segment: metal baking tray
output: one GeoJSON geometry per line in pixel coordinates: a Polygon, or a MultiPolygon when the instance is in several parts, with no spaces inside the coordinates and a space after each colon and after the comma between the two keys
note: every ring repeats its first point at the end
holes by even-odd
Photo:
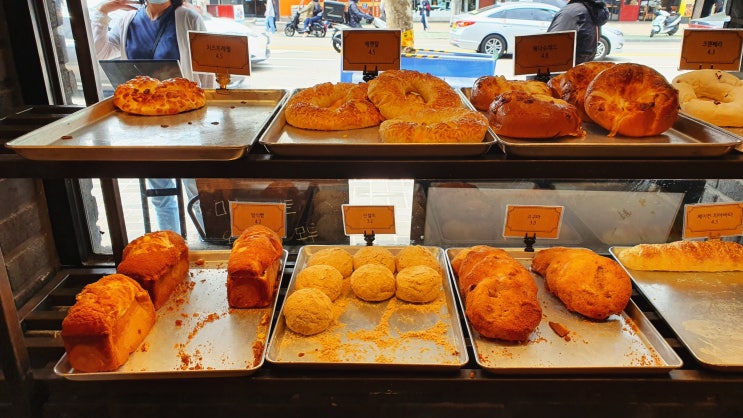
{"type": "MultiPolygon", "coordinates": [[[[141,345],[119,369],[109,372],[80,372],[71,367],[65,353],[54,367],[54,373],[70,380],[84,381],[208,377],[250,375],[263,365],[265,358],[265,347],[273,314],[276,307],[278,290],[270,307],[255,309],[233,309],[228,306],[226,288],[228,250],[190,252],[190,273],[184,283],[178,286],[166,304],[158,309],[155,324],[141,345]]],[[[278,275],[280,281],[289,252],[284,251],[278,275]]]]}
{"type": "MultiPolygon", "coordinates": [[[[270,124],[259,140],[272,154],[285,156],[304,157],[414,157],[459,157],[480,155],[486,153],[495,142],[497,137],[489,128],[482,142],[476,143],[382,143],[378,132],[380,128],[376,127],[341,131],[316,131],[297,128],[287,124],[285,119],[282,104],[282,108],[270,124]]],[[[471,104],[462,96],[462,102],[464,106],[471,108],[471,104]]]]}
{"type": "Polygon", "coordinates": [[[207,104],[203,108],[174,115],[160,116],[144,116],[128,114],[114,107],[113,98],[109,98],[8,142],[6,146],[25,158],[38,160],[157,161],[230,160],[239,158],[253,145],[262,131],[288,95],[287,90],[206,90],[207,104]]]}
{"type": "MultiPolygon", "coordinates": [[[[430,371],[458,369],[469,361],[451,281],[447,271],[444,251],[436,247],[425,247],[437,254],[444,276],[442,292],[437,300],[427,304],[415,304],[404,302],[393,297],[387,301],[372,303],[356,298],[351,290],[348,277],[344,281],[344,292],[334,303],[336,322],[326,330],[314,336],[302,336],[287,329],[283,317],[283,305],[269,340],[266,357],[267,361],[282,366],[318,368],[336,368],[407,369],[430,371]],[[427,337],[426,332],[436,334],[435,338],[427,337]]],[[[330,246],[313,245],[301,247],[291,281],[287,289],[287,296],[293,292],[295,279],[313,253],[330,246]]],[[[333,246],[347,250],[352,254],[362,247],[356,246],[333,246]]],[[[384,246],[395,255],[404,247],[384,246]]]]}
{"type": "MultiPolygon", "coordinates": [[[[636,287],[674,331],[680,341],[703,367],[724,372],[743,372],[743,283],[743,272],[673,272],[633,270],[626,268],[636,287]]],[[[618,260],[618,255],[628,247],[610,247],[611,254],[618,260]]]]}
{"type": "MultiPolygon", "coordinates": [[[[650,374],[665,373],[683,365],[680,358],[631,300],[621,315],[613,315],[605,321],[594,321],[567,310],[562,302],[544,288],[544,278],[532,272],[539,289],[538,297],[543,309],[542,321],[526,343],[512,343],[483,337],[471,327],[465,317],[478,365],[489,372],[503,374],[596,374],[600,373],[623,374],[650,374]],[[548,326],[550,321],[560,323],[569,330],[570,342],[559,336],[548,326]]],[[[534,254],[515,249],[502,248],[529,269],[534,254]]],[[[462,248],[449,248],[446,253],[450,261],[462,248]]]]}
{"type": "MultiPolygon", "coordinates": [[[[714,157],[724,155],[741,144],[741,138],[715,126],[680,113],[673,127],[660,135],[638,138],[618,136],[608,137],[605,129],[594,123],[582,123],[587,135],[583,137],[564,137],[556,139],[521,139],[498,135],[498,147],[506,154],[524,157],[549,158],[569,158],[592,157],[628,158],[693,157],[714,157]]],[[[466,88],[461,91],[466,98],[470,98],[471,88],[466,88]]]]}

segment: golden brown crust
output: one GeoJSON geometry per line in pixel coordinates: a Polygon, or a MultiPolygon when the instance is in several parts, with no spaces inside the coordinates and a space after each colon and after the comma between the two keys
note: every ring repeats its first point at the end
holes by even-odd
{"type": "Polygon", "coordinates": [[[320,290],[315,288],[306,288],[297,290],[287,297],[283,309],[283,313],[286,325],[291,330],[297,333],[308,336],[320,333],[329,327],[333,319],[333,307],[332,302],[328,296],[320,290]]]}
{"type": "Polygon", "coordinates": [[[185,280],[189,269],[188,248],[183,238],[178,234],[172,231],[164,230],[149,233],[137,238],[128,244],[123,251],[121,261],[117,267],[117,273],[126,275],[137,281],[150,294],[156,310],[165,304],[178,284],[185,280]]]}
{"type": "Polygon", "coordinates": [[[305,265],[310,266],[321,264],[330,265],[334,267],[345,277],[350,277],[353,272],[354,266],[353,257],[348,252],[341,248],[335,247],[331,247],[327,248],[324,248],[310,255],[305,265]]]}
{"type": "Polygon", "coordinates": [[[77,370],[87,372],[111,371],[117,369],[127,361],[130,355],[143,341],[151,329],[155,321],[155,309],[148,294],[136,281],[122,274],[114,274],[103,277],[94,283],[86,285],[76,297],[76,302],[69,310],[62,324],[62,336],[69,363],[77,370]]]}
{"type": "Polygon", "coordinates": [[[161,81],[147,76],[138,76],[133,79],[119,85],[114,91],[113,102],[114,106],[128,113],[143,115],[171,115],[201,108],[206,105],[206,97],[204,91],[196,83],[184,78],[173,78],[161,81]]]}
{"type": "Polygon", "coordinates": [[[461,108],[461,98],[451,86],[443,80],[433,75],[411,70],[388,70],[369,82],[368,97],[386,119],[404,118],[408,115],[414,114],[426,109],[441,109],[453,107],[461,108]]]}
{"type": "Polygon", "coordinates": [[[743,271],[743,245],[733,242],[716,240],[702,241],[695,241],[684,240],[669,243],[657,244],[640,244],[622,251],[618,253],[618,259],[626,267],[630,269],[653,271],[691,271],[708,272],[731,271],[743,271]]]}
{"type": "Polygon", "coordinates": [[[385,248],[376,246],[365,246],[358,249],[353,255],[353,268],[355,270],[366,264],[379,264],[384,266],[389,269],[392,273],[396,273],[395,257],[392,252],[385,248]]]}
{"type": "Polygon", "coordinates": [[[363,265],[354,271],[350,278],[351,289],[356,296],[363,300],[373,302],[385,301],[395,295],[396,286],[394,274],[386,267],[380,264],[371,263],[363,265]]]}
{"type": "Polygon", "coordinates": [[[578,111],[580,116],[583,121],[590,122],[591,120],[586,112],[584,107],[586,91],[591,81],[602,71],[615,65],[613,62],[599,61],[589,61],[575,66],[563,73],[549,80],[547,84],[552,91],[552,95],[574,105],[578,111]]]}
{"type": "Polygon", "coordinates": [[[333,301],[339,297],[342,291],[343,285],[343,277],[337,269],[331,266],[319,264],[312,266],[307,266],[298,273],[295,282],[296,289],[311,288],[315,288],[321,290],[333,301]]]}
{"type": "Polygon", "coordinates": [[[502,75],[496,76],[483,76],[477,79],[474,83],[470,95],[470,101],[476,109],[486,111],[489,109],[490,105],[497,96],[508,91],[523,91],[530,94],[538,94],[551,95],[550,89],[545,82],[534,80],[508,80],[502,75]]]}
{"type": "Polygon", "coordinates": [[[536,295],[517,285],[509,285],[507,281],[503,281],[496,278],[487,278],[479,283],[468,295],[465,304],[465,313],[472,327],[484,337],[512,341],[526,341],[541,321],[542,310],[536,295]]]}
{"type": "Polygon", "coordinates": [[[659,72],[645,65],[626,63],[621,63],[603,71],[596,76],[587,89],[585,101],[585,111],[593,121],[609,131],[608,136],[622,135],[632,137],[641,137],[658,135],[671,128],[677,119],[679,107],[678,93],[659,72]]]}
{"type": "Polygon", "coordinates": [[[356,129],[379,125],[383,118],[379,111],[367,98],[367,83],[335,83],[325,82],[299,91],[291,97],[287,102],[284,113],[287,123],[298,128],[330,131],[356,129]]]}
{"type": "Polygon", "coordinates": [[[585,249],[561,249],[553,253],[548,264],[544,276],[546,288],[563,302],[567,309],[595,320],[604,320],[613,314],[619,314],[623,311],[630,299],[632,291],[632,287],[630,278],[621,266],[613,260],[585,249]]]}
{"type": "Polygon", "coordinates": [[[381,123],[379,132],[383,143],[475,143],[482,142],[488,128],[488,120],[479,112],[469,109],[452,107],[441,109],[426,109],[393,119],[388,119],[381,123]]]}
{"type": "Polygon", "coordinates": [[[436,300],[440,292],[443,279],[439,271],[424,265],[416,265],[404,268],[398,272],[395,278],[396,284],[395,296],[399,299],[413,303],[427,303],[436,300]]]}
{"type": "Polygon", "coordinates": [[[737,77],[724,71],[709,69],[703,69],[685,73],[677,76],[673,79],[672,84],[679,92],[679,101],[681,110],[690,115],[719,126],[728,127],[743,127],[743,81],[737,77]]]}
{"type": "Polygon", "coordinates": [[[227,293],[229,306],[233,308],[255,308],[266,307],[272,302],[277,286],[278,281],[277,277],[283,249],[281,239],[276,232],[262,225],[252,225],[244,230],[234,243],[228,261],[227,274],[227,293]]]}
{"type": "Polygon", "coordinates": [[[425,265],[441,273],[442,269],[438,259],[428,248],[418,245],[409,245],[400,250],[395,257],[396,270],[400,271],[407,267],[418,265],[425,265]]]}
{"type": "Polygon", "coordinates": [[[497,96],[490,106],[488,113],[488,119],[491,127],[496,134],[515,138],[536,139],[542,139],[569,136],[584,136],[585,132],[582,127],[580,115],[574,106],[563,100],[546,95],[534,95],[519,91],[510,91],[497,96]]]}

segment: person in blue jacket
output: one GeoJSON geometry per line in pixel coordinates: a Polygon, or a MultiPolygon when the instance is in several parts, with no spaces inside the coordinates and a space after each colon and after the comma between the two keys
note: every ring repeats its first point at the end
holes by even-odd
{"type": "Polygon", "coordinates": [[[361,21],[364,20],[370,21],[375,18],[370,14],[365,13],[359,9],[358,4],[358,0],[350,0],[348,8],[349,21],[348,23],[350,27],[357,28],[361,28],[361,21]]]}
{"type": "Polygon", "coordinates": [[[596,53],[598,44],[600,27],[604,25],[609,19],[609,11],[604,2],[593,0],[569,0],[568,4],[561,9],[554,17],[547,31],[549,32],[577,30],[576,39],[575,65],[593,60],[596,53]]]}

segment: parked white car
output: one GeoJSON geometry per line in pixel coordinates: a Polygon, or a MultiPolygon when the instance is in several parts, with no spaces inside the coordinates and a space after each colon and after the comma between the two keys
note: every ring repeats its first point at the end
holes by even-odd
{"type": "MultiPolygon", "coordinates": [[[[499,57],[503,55],[512,53],[516,36],[537,34],[546,32],[553,18],[560,8],[553,5],[537,2],[524,1],[500,3],[491,6],[475,10],[453,17],[449,35],[450,43],[458,47],[492,55],[499,57]]],[[[624,43],[623,32],[604,24],[595,60],[602,59],[612,52],[621,49],[624,43]]]]}
{"type": "Polygon", "coordinates": [[[248,36],[248,47],[250,54],[251,63],[253,64],[267,60],[270,56],[270,51],[269,46],[270,42],[270,38],[264,31],[253,28],[248,25],[229,18],[223,18],[215,17],[208,13],[203,13],[202,17],[207,28],[207,32],[214,33],[244,35],[248,36]]]}

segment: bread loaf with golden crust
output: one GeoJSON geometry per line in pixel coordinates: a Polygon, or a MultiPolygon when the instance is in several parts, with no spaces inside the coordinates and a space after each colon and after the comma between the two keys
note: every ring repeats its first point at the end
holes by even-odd
{"type": "Polygon", "coordinates": [[[127,275],[136,281],[149,293],[156,310],[165,304],[176,287],[185,280],[189,270],[189,263],[188,248],[183,237],[172,231],[164,230],[145,234],[129,243],[125,248],[122,255],[122,259],[117,268],[117,273],[127,275]]]}
{"type": "Polygon", "coordinates": [[[278,281],[277,276],[280,265],[283,248],[280,236],[271,229],[261,225],[252,225],[244,230],[234,243],[228,261],[227,292],[229,306],[233,308],[259,308],[269,306],[275,293],[278,281]]]}
{"type": "Polygon", "coordinates": [[[532,262],[532,270],[539,273],[544,277],[547,290],[561,300],[568,310],[596,320],[604,320],[613,314],[619,314],[623,311],[630,299],[632,291],[631,279],[618,263],[613,260],[586,249],[574,249],[562,247],[555,247],[537,252],[532,262]]]}
{"type": "Polygon", "coordinates": [[[685,271],[706,272],[735,271],[743,271],[743,246],[739,243],[718,240],[698,241],[683,240],[669,243],[657,244],[640,244],[618,252],[617,259],[627,268],[636,270],[659,271],[676,271],[681,272],[685,271]]]}
{"type": "Polygon", "coordinates": [[[123,365],[142,342],[150,331],[155,321],[155,309],[149,295],[136,281],[122,274],[114,274],[103,277],[94,283],[86,285],[76,297],[76,301],[63,321],[61,334],[69,363],[76,370],[86,372],[100,372],[116,370],[123,365]]]}

